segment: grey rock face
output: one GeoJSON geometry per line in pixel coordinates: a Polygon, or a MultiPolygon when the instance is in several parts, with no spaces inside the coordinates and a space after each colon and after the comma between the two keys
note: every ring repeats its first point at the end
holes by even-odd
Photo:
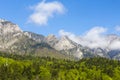
{"type": "Polygon", "coordinates": [[[18,37],[22,36],[22,32],[24,32],[18,27],[19,26],[8,21],[2,20],[0,20],[0,49],[7,49],[8,48],[18,40],[18,37]]]}
{"type": "Polygon", "coordinates": [[[30,38],[31,39],[35,40],[35,41],[40,43],[43,42],[44,42],[45,38],[43,35],[38,34],[30,32],[25,31],[24,34],[26,36],[30,38]]]}
{"type": "MultiPolygon", "coordinates": [[[[105,39],[107,40],[108,46],[103,48],[98,47],[94,48],[89,48],[91,47],[82,46],[79,42],[79,44],[73,41],[67,36],[63,36],[59,37],[59,38],[54,35],[49,35],[46,37],[42,35],[30,32],[24,31],[21,30],[18,25],[15,24],[9,21],[8,21],[1,19],[0,20],[0,51],[4,51],[12,53],[26,54],[33,53],[42,53],[42,55],[44,54],[40,51],[46,52],[48,54],[49,51],[57,53],[57,56],[60,52],[61,53],[60,55],[64,54],[69,56],[70,57],[75,57],[79,59],[86,57],[92,57],[97,56],[109,58],[116,59],[120,60],[120,52],[119,45],[112,45],[117,42],[119,44],[120,40],[120,37],[116,35],[107,35],[105,39]],[[119,47],[114,49],[111,45],[119,47]],[[47,51],[44,51],[45,50],[47,51]]],[[[54,55],[56,55],[55,53],[54,55]]]]}
{"type": "Polygon", "coordinates": [[[32,51],[31,46],[37,44],[37,43],[41,43],[44,39],[44,36],[29,32],[23,32],[19,27],[19,26],[9,21],[3,20],[1,18],[0,23],[0,50],[3,51],[13,53],[24,53],[32,51]]]}

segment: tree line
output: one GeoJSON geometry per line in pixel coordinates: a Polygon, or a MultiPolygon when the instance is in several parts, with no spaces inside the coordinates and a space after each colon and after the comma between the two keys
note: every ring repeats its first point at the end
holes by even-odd
{"type": "Polygon", "coordinates": [[[24,56],[18,55],[17,55],[2,53],[0,51],[0,80],[120,80],[120,61],[107,59],[107,58],[96,57],[92,58],[85,58],[77,61],[73,60],[55,59],[56,58],[44,57],[38,57],[28,56],[22,55],[24,56]]]}

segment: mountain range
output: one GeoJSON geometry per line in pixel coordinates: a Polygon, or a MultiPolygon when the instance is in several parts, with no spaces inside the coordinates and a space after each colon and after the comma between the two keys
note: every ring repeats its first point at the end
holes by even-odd
{"type": "Polygon", "coordinates": [[[105,47],[97,47],[93,48],[88,46],[85,46],[82,44],[85,40],[81,38],[79,42],[80,43],[78,43],[73,40],[68,37],[70,36],[65,35],[60,37],[54,36],[56,35],[51,34],[47,36],[41,35],[42,34],[37,34],[32,32],[22,31],[18,25],[6,20],[0,19],[0,50],[1,52],[5,52],[13,54],[27,55],[42,56],[48,56],[58,58],[73,58],[80,59],[88,57],[93,57],[97,56],[120,60],[120,49],[113,48],[112,49],[110,45],[116,42],[120,41],[120,36],[114,35],[112,34],[106,35],[105,39],[107,40],[108,45],[105,47]]]}

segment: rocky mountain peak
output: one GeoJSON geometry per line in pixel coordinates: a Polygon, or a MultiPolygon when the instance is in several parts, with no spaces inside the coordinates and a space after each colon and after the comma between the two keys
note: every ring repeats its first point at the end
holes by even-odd
{"type": "Polygon", "coordinates": [[[49,40],[57,38],[56,37],[56,36],[52,34],[49,34],[46,38],[49,40]]]}
{"type": "Polygon", "coordinates": [[[66,50],[71,49],[75,47],[75,44],[72,42],[74,41],[72,41],[66,36],[62,36],[58,42],[55,46],[56,49],[59,50],[66,50]]]}
{"type": "Polygon", "coordinates": [[[1,18],[0,21],[1,22],[5,22],[6,20],[1,18]]]}
{"type": "Polygon", "coordinates": [[[45,39],[48,44],[53,47],[58,41],[57,37],[55,35],[51,34],[47,36],[46,39],[45,39]]]}
{"type": "Polygon", "coordinates": [[[19,27],[19,26],[9,21],[2,19],[0,19],[0,49],[5,49],[9,47],[17,41],[18,41],[18,37],[22,36],[22,32],[23,32],[19,27]]]}
{"type": "Polygon", "coordinates": [[[3,34],[7,34],[11,33],[22,32],[22,31],[19,27],[18,25],[6,20],[2,19],[0,19],[0,33],[3,34]]]}

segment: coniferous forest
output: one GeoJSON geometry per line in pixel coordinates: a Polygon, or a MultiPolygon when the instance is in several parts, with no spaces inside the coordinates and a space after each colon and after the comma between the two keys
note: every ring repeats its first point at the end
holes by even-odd
{"type": "Polygon", "coordinates": [[[0,80],[120,80],[120,61],[97,57],[93,58],[87,58],[75,61],[76,60],[68,60],[58,59],[47,57],[41,57],[27,56],[15,55],[3,53],[0,53],[0,80]]]}

